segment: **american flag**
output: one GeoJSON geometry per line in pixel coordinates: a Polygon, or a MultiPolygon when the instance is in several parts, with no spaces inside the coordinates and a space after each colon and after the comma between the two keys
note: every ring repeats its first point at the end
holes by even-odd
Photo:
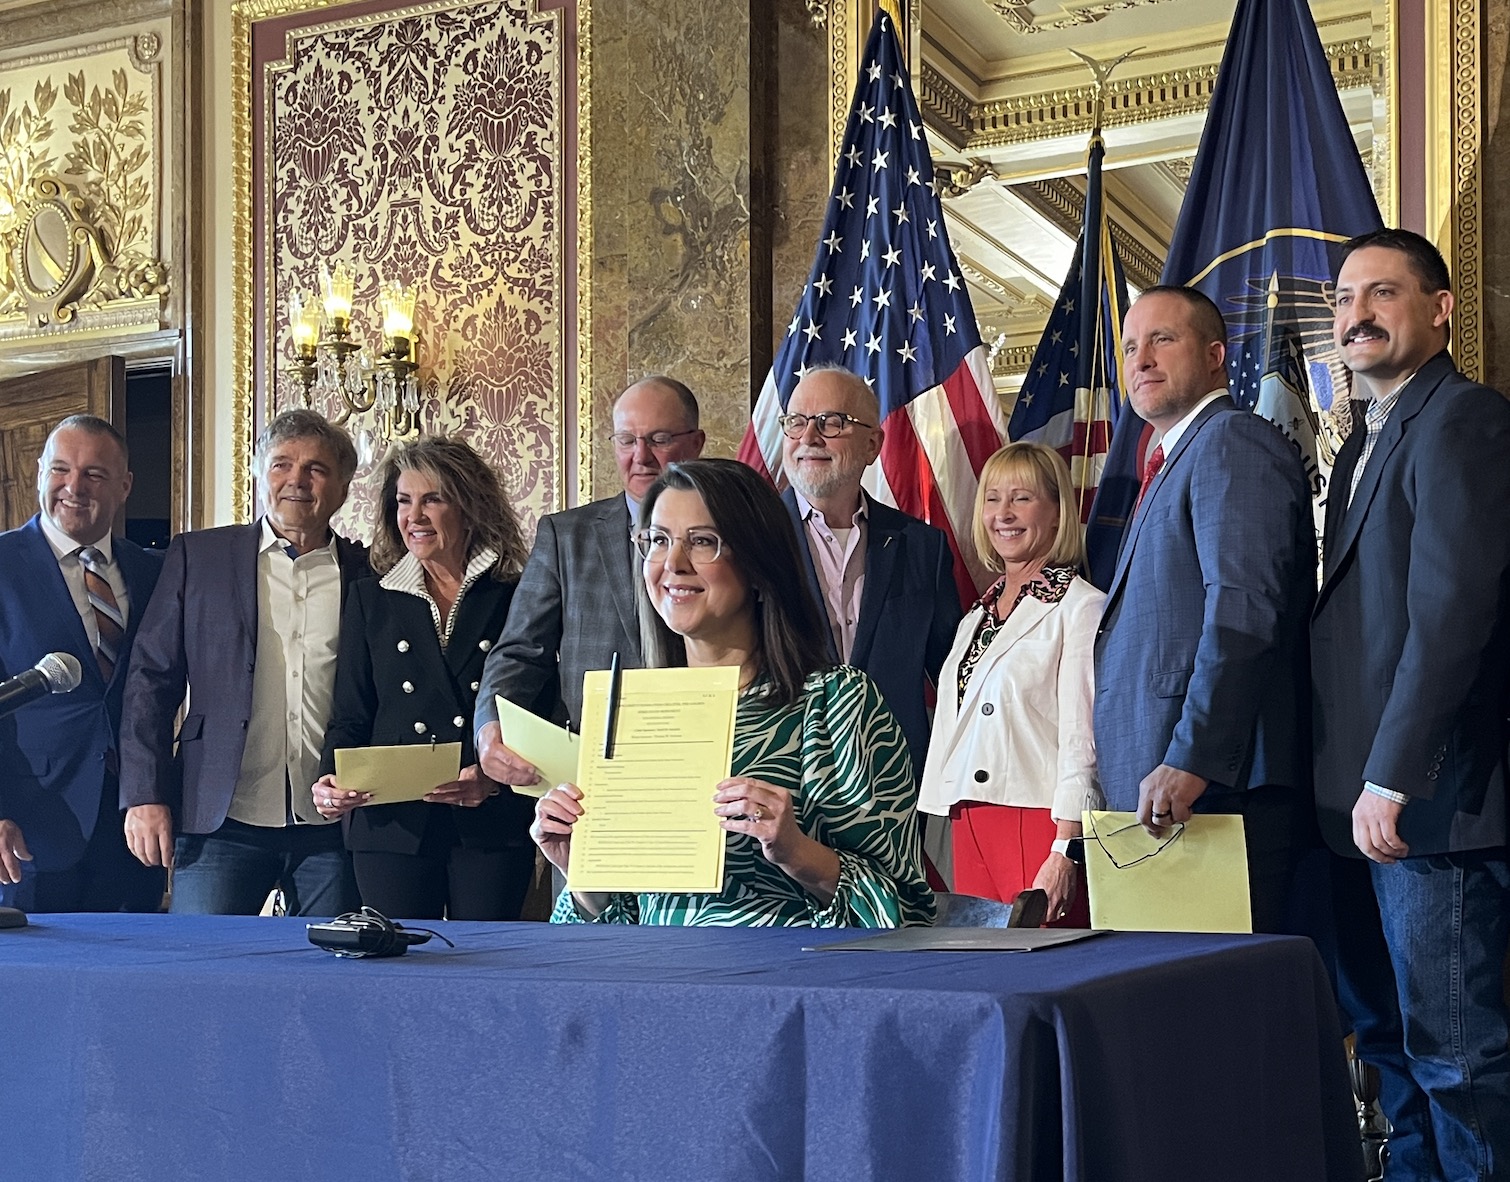
{"type": "Polygon", "coordinates": [[[1090,333],[1092,365],[1082,364],[1087,314],[1082,274],[1085,264],[1084,229],[1073,263],[1035,353],[1009,423],[1010,438],[1040,442],[1059,450],[1070,466],[1072,482],[1079,496],[1080,521],[1087,522],[1123,397],[1120,391],[1121,321],[1129,300],[1122,268],[1104,222],[1101,228],[1101,290],[1089,314],[1097,323],[1090,333]]]}
{"type": "Polygon", "coordinates": [[[925,133],[890,17],[881,12],[873,24],[864,55],[823,230],[807,285],[758,400],[738,458],[777,480],[781,470],[781,433],[777,423],[797,382],[815,365],[836,362],[862,375],[880,397],[885,438],[879,462],[866,476],[872,495],[944,530],[951,539],[962,600],[969,603],[986,583],[969,538],[978,473],[1006,432],[971,304],[947,236],[925,133]]]}

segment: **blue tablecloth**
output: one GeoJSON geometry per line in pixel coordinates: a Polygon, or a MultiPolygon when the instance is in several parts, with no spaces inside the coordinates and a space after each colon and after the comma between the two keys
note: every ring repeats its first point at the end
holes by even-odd
{"type": "Polygon", "coordinates": [[[432,944],[390,961],[344,961],[309,946],[299,920],[146,916],[39,916],[28,929],[0,932],[1,1178],[32,1182],[216,1180],[636,1180],[905,1179],[1293,1182],[1360,1177],[1338,1026],[1320,961],[1309,942],[1284,938],[1123,934],[1031,954],[802,952],[803,944],[854,937],[854,932],[641,929],[457,923],[444,926],[457,949],[432,944]]]}

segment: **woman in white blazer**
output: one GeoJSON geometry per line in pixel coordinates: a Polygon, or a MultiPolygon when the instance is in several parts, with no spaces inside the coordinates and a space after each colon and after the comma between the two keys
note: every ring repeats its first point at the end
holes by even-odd
{"type": "Polygon", "coordinates": [[[920,810],[949,818],[956,892],[1008,901],[1021,891],[1036,886],[1048,894],[1050,919],[1072,926],[1089,926],[1081,871],[1069,858],[1069,841],[1080,836],[1082,810],[1099,806],[1092,721],[1094,639],[1105,595],[1078,576],[1085,550],[1069,469],[1057,451],[1038,443],[1018,442],[1000,449],[985,463],[979,482],[971,533],[982,563],[1001,575],[960,624],[939,678],[938,704],[920,791],[920,810]]]}

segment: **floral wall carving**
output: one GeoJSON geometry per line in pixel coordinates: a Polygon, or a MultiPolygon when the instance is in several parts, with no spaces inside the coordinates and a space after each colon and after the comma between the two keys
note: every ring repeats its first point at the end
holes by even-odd
{"type": "Polygon", "coordinates": [[[41,276],[65,262],[21,241],[40,184],[56,178],[67,193],[82,199],[81,214],[98,236],[100,258],[86,289],[79,293],[68,313],[45,326],[49,332],[84,330],[152,331],[161,327],[161,297],[169,288],[163,237],[163,38],[149,31],[0,64],[0,343],[34,340],[40,326],[29,318],[23,283],[28,262],[41,276]]]}
{"type": "MultiPolygon", "coordinates": [[[[258,309],[255,318],[258,422],[301,399],[296,383],[281,372],[294,355],[287,338],[287,298],[294,289],[315,290],[320,266],[343,259],[356,277],[357,332],[373,344],[379,279],[418,285],[422,417],[426,430],[461,435],[498,467],[526,527],[567,502],[566,446],[573,373],[574,273],[566,231],[574,208],[562,164],[569,97],[567,11],[533,0],[476,0],[402,8],[383,4],[337,7],[257,23],[252,36],[253,132],[258,309]]],[[[337,524],[351,534],[369,536],[376,488],[369,472],[380,448],[361,418],[351,420],[365,462],[337,524]]]]}

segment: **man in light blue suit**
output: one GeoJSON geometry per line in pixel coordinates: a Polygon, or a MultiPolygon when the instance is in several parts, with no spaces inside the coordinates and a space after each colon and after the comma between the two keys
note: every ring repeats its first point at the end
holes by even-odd
{"type": "Polygon", "coordinates": [[[1293,870],[1308,842],[1311,812],[1307,627],[1316,581],[1315,539],[1310,496],[1298,451],[1273,424],[1236,407],[1226,388],[1226,327],[1217,306],[1194,288],[1149,288],[1128,311],[1123,332],[1125,384],[1134,409],[1161,434],[1145,470],[1142,493],[1119,554],[1096,643],[1095,733],[1100,781],[1110,810],[1135,811],[1146,828],[1156,835],[1196,813],[1235,813],[1244,817],[1255,931],[1282,930],[1293,870]]]}
{"type": "Polygon", "coordinates": [[[131,642],[161,568],[161,557],[111,535],[111,528],[132,487],[125,444],[116,429],[100,418],[81,415],[64,419],[49,436],[38,469],[40,513],[20,528],[0,534],[0,677],[16,676],[49,652],[67,652],[78,658],[84,677],[77,689],[37,700],[0,721],[0,896],[36,911],[157,911],[164,891],[164,873],[139,865],[126,848],[119,808],[117,740],[131,642]]]}

